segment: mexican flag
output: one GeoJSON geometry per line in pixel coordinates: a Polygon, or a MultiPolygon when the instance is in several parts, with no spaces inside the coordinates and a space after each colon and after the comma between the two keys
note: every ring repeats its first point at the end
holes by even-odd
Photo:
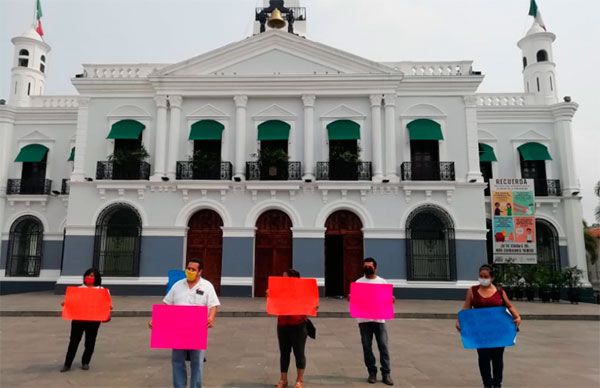
{"type": "Polygon", "coordinates": [[[43,16],[40,0],[36,0],[36,18],[37,22],[36,27],[36,32],[41,36],[45,35],[44,34],[41,21],[41,17],[43,16]]]}
{"type": "Polygon", "coordinates": [[[534,17],[535,21],[536,22],[546,31],[546,27],[543,21],[542,17],[535,0],[530,0],[530,2],[529,15],[534,17]]]}

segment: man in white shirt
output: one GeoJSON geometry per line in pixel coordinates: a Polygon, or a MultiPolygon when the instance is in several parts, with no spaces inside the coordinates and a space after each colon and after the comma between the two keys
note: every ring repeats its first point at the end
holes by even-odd
{"type": "MultiPolygon", "coordinates": [[[[364,360],[369,375],[367,381],[373,385],[376,381],[377,368],[376,365],[376,359],[372,350],[372,346],[373,334],[375,337],[380,354],[380,358],[382,377],[382,382],[388,385],[394,385],[390,375],[390,360],[388,348],[388,337],[385,325],[385,320],[379,320],[357,319],[359,326],[363,350],[364,360]]],[[[363,260],[363,270],[364,276],[356,280],[357,283],[387,284],[386,280],[376,275],[377,264],[375,259],[370,257],[363,260]]]]}
{"type": "MultiPolygon", "coordinates": [[[[217,307],[220,303],[212,284],[201,276],[203,268],[203,261],[199,259],[190,259],[187,264],[185,272],[187,277],[175,283],[162,301],[168,305],[183,305],[208,306],[208,328],[213,327],[217,311],[217,307]]],[[[185,388],[187,384],[186,356],[189,352],[191,367],[191,377],[190,388],[202,388],[202,378],[204,354],[205,350],[186,350],[172,349],[172,362],[173,384],[174,388],[185,388]]]]}

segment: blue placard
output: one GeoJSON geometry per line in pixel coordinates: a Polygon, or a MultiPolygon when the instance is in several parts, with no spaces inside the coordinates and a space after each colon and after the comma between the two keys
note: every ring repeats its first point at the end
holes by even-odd
{"type": "Polygon", "coordinates": [[[462,310],[458,314],[462,342],[465,349],[491,348],[513,346],[516,340],[517,333],[517,329],[512,317],[505,307],[491,307],[489,308],[482,308],[462,310]]]}
{"type": "Polygon", "coordinates": [[[169,270],[168,275],[168,281],[166,293],[167,291],[167,294],[173,285],[173,284],[180,280],[185,278],[185,272],[182,270],[176,269],[174,270],[169,270]]]}

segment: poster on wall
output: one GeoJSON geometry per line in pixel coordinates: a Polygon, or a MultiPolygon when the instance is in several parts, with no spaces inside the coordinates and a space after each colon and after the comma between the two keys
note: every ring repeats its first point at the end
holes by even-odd
{"type": "Polygon", "coordinates": [[[494,263],[537,264],[535,225],[535,206],[534,183],[532,179],[496,178],[490,180],[493,246],[494,263]]]}

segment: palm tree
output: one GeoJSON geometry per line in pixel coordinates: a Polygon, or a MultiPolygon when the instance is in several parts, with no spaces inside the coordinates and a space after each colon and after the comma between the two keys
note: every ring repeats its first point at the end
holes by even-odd
{"type": "MultiPolygon", "coordinates": [[[[597,222],[600,222],[600,204],[596,206],[595,213],[595,217],[597,222]]],[[[594,189],[595,195],[600,198],[600,181],[598,181],[594,189]]]]}
{"type": "Polygon", "coordinates": [[[586,254],[592,264],[596,263],[598,259],[598,250],[599,240],[591,234],[585,221],[583,221],[584,231],[584,240],[585,244],[586,254]]]}

